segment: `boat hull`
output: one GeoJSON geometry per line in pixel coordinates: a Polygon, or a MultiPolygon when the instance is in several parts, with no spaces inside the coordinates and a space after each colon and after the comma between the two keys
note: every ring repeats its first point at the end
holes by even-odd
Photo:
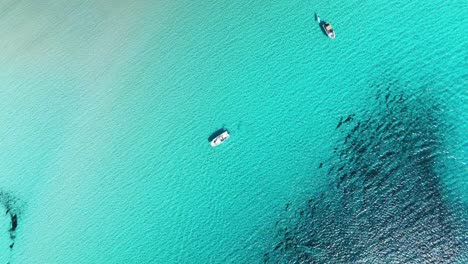
{"type": "Polygon", "coordinates": [[[330,24],[328,23],[323,23],[322,28],[323,26],[323,29],[327,35],[330,39],[335,39],[336,36],[334,30],[330,24]]]}
{"type": "Polygon", "coordinates": [[[224,132],[214,138],[210,143],[211,146],[214,147],[215,147],[221,144],[227,139],[231,136],[230,135],[228,131],[224,131],[224,132]]]}

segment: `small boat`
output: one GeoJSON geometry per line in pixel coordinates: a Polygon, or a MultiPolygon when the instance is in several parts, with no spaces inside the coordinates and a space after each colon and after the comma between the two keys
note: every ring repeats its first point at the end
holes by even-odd
{"type": "Polygon", "coordinates": [[[223,143],[226,139],[230,137],[230,135],[228,131],[224,131],[224,132],[214,138],[210,143],[212,147],[215,147],[223,143]]]}
{"type": "Polygon", "coordinates": [[[325,22],[324,24],[323,22],[323,28],[328,36],[329,38],[334,39],[336,38],[335,33],[333,28],[330,23],[325,22]]]}

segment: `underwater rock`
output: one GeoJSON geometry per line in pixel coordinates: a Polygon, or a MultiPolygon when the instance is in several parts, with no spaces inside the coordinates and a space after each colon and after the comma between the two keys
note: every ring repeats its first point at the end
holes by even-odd
{"type": "MultiPolygon", "coordinates": [[[[9,250],[13,250],[14,247],[20,220],[22,210],[25,204],[19,199],[9,192],[3,191],[0,190],[0,204],[4,207],[5,211],[5,215],[9,215],[9,217],[4,219],[9,219],[9,223],[10,228],[9,228],[7,233],[1,234],[0,235],[4,235],[9,237],[10,242],[9,246],[9,250]]],[[[2,256],[2,261],[7,261],[6,263],[10,263],[10,262],[6,260],[10,260],[9,257],[2,256]]]]}
{"type": "Polygon", "coordinates": [[[14,232],[16,229],[18,225],[17,216],[16,214],[12,214],[11,217],[11,227],[10,231],[14,232]]]}
{"type": "Polygon", "coordinates": [[[385,97],[377,96],[376,108],[365,111],[366,116],[358,117],[350,114],[344,121],[342,116],[336,129],[356,118],[358,123],[348,131],[343,131],[346,139],[339,141],[333,151],[328,174],[334,181],[327,190],[319,194],[311,194],[304,204],[295,210],[293,215],[281,220],[283,224],[278,232],[277,241],[264,259],[264,263],[453,263],[464,251],[463,243],[460,239],[462,231],[458,227],[463,226],[461,217],[444,201],[441,181],[436,166],[442,161],[437,159],[443,151],[441,144],[444,136],[439,113],[426,98],[406,100],[402,92],[393,92],[387,87],[385,97]]]}
{"type": "Polygon", "coordinates": [[[341,117],[338,124],[337,123],[336,129],[338,129],[343,123],[343,117],[341,117]]]}

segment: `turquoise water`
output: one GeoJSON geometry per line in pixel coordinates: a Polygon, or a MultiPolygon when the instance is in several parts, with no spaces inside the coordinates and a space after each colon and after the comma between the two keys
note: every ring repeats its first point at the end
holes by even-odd
{"type": "MultiPolygon", "coordinates": [[[[282,1],[276,3],[213,1],[198,3],[187,1],[134,2],[127,1],[70,3],[66,1],[0,1],[0,54],[1,70],[0,153],[0,201],[9,211],[2,220],[1,262],[22,263],[259,263],[268,261],[335,263],[343,262],[382,263],[387,259],[419,263],[466,261],[468,187],[466,183],[467,66],[466,1],[432,1],[418,3],[376,1],[372,2],[282,1]],[[366,194],[343,198],[341,191],[352,183],[373,186],[350,177],[337,186],[343,171],[363,170],[363,166],[374,163],[384,154],[401,167],[390,172],[382,172],[379,177],[389,179],[366,194]],[[364,207],[368,212],[401,215],[415,213],[415,218],[394,226],[391,218],[383,218],[385,225],[374,228],[362,224],[359,209],[339,210],[337,204],[348,203],[354,209],[363,198],[386,205],[380,208],[364,207]],[[351,162],[352,152],[338,156],[348,145],[342,141],[350,134],[369,146],[380,145],[378,152],[366,151],[367,163],[351,162]],[[411,156],[431,164],[413,166],[413,159],[387,153],[400,151],[406,144],[398,144],[401,131],[410,131],[414,137],[409,149],[424,156],[411,156]],[[355,235],[361,240],[347,243],[353,236],[345,235],[385,230],[391,225],[389,240],[405,243],[400,247],[385,240],[355,235]],[[218,148],[211,148],[207,138],[222,126],[230,130],[231,138],[218,148]],[[333,41],[324,36],[314,19],[314,12],[333,24],[338,37],[333,41]],[[388,132],[349,132],[360,122],[377,131],[399,120],[388,132]],[[406,187],[393,193],[395,200],[388,201],[375,194],[386,192],[402,181],[406,187]],[[415,240],[424,250],[401,254],[415,240]],[[343,221],[327,225],[331,217],[328,212],[338,213],[343,221]],[[312,197],[317,202],[313,213],[304,206],[312,197]],[[340,118],[352,115],[354,119],[336,128],[340,118]],[[380,244],[372,251],[361,250],[369,243],[380,244]],[[17,228],[11,230],[13,214],[18,217],[17,228]],[[328,173],[332,166],[344,167],[338,172],[328,173]],[[337,251],[335,255],[325,250],[327,244],[337,251]],[[402,95],[404,100],[387,101],[402,95]],[[434,142],[427,146],[421,138],[434,142]],[[300,223],[315,223],[307,228],[300,223]]],[[[369,214],[363,220],[372,220],[375,215],[369,214]]]]}

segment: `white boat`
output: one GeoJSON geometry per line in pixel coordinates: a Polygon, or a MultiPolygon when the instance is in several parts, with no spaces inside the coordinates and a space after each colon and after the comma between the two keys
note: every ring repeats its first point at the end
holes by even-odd
{"type": "Polygon", "coordinates": [[[323,22],[323,27],[325,31],[329,38],[334,39],[335,39],[336,36],[333,28],[330,23],[325,22],[324,24],[323,22]]]}
{"type": "Polygon", "coordinates": [[[230,135],[228,131],[224,131],[224,132],[214,138],[210,143],[212,147],[218,146],[219,145],[223,143],[226,139],[230,137],[230,135]]]}

